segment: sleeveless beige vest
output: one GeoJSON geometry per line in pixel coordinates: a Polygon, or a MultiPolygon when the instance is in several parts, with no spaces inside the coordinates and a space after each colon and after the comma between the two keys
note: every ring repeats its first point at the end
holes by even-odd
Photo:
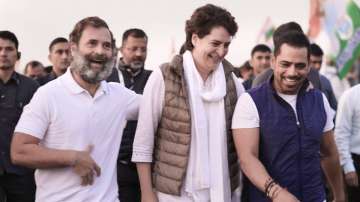
{"type": "MultiPolygon", "coordinates": [[[[176,195],[180,196],[181,192],[181,188],[185,177],[189,155],[191,135],[191,116],[186,83],[184,77],[182,56],[176,55],[171,63],[164,64],[160,67],[164,78],[165,86],[165,93],[164,106],[161,118],[155,139],[153,174],[153,183],[156,189],[161,192],[172,195],[176,195]]],[[[223,64],[225,74],[227,91],[224,102],[226,122],[229,171],[232,192],[239,186],[239,173],[240,169],[232,136],[231,126],[231,122],[237,99],[236,87],[231,73],[233,69],[232,65],[224,59],[223,64]]]]}

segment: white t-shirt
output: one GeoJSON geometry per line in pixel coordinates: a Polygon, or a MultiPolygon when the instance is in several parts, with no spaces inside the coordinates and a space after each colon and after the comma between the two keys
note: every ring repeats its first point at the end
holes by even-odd
{"type": "MultiPolygon", "coordinates": [[[[257,108],[251,96],[247,93],[243,93],[238,100],[236,106],[233,116],[232,125],[232,129],[245,128],[257,128],[260,126],[259,123],[260,122],[257,108]]],[[[323,96],[324,106],[326,112],[327,118],[325,126],[322,132],[326,132],[333,129],[334,125],[333,121],[335,113],[333,109],[330,106],[326,96],[322,93],[323,96]]],[[[296,114],[297,114],[296,109],[296,105],[297,95],[287,95],[278,93],[279,96],[283,98],[286,102],[290,104],[296,114]]]]}
{"type": "Polygon", "coordinates": [[[82,202],[97,202],[101,201],[114,202],[118,201],[116,163],[122,135],[123,128],[127,120],[132,120],[137,118],[138,108],[140,96],[122,86],[116,83],[106,83],[104,80],[100,85],[94,97],[93,97],[76,83],[71,74],[69,69],[64,75],[42,87],[38,89],[30,103],[25,107],[22,115],[16,127],[15,132],[25,133],[40,139],[40,144],[47,148],[65,150],[85,150],[89,144],[93,144],[94,146],[91,156],[101,168],[101,176],[95,177],[93,185],[87,186],[81,186],[81,178],[75,173],[72,167],[44,169],[37,169],[35,175],[37,187],[36,196],[36,201],[41,202],[71,201],[82,202]]]}

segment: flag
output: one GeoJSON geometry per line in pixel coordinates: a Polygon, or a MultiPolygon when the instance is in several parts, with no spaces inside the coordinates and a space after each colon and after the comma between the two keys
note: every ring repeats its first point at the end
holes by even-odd
{"type": "Polygon", "coordinates": [[[309,25],[309,29],[307,34],[310,39],[315,39],[319,34],[321,30],[321,18],[322,18],[324,14],[321,4],[320,0],[310,0],[310,12],[309,25]]]}
{"type": "Polygon", "coordinates": [[[336,59],[336,65],[340,79],[343,79],[346,75],[351,69],[353,64],[360,55],[360,0],[338,1],[340,0],[326,0],[324,6],[325,4],[325,23],[327,31],[330,37],[330,41],[332,42],[332,54],[336,59]]]}
{"type": "Polygon", "coordinates": [[[272,37],[275,30],[275,26],[272,21],[270,17],[267,17],[265,22],[262,27],[259,33],[256,41],[259,45],[259,43],[265,44],[272,48],[273,46],[273,44],[272,37]]]}

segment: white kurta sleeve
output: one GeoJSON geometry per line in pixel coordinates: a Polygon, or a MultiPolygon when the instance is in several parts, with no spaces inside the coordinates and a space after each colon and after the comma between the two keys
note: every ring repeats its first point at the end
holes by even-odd
{"type": "Polygon", "coordinates": [[[127,97],[126,114],[126,120],[136,120],[138,119],[139,105],[141,101],[141,95],[137,94],[133,91],[129,90],[125,91],[127,92],[126,99],[127,97]]]}
{"type": "Polygon", "coordinates": [[[152,162],[154,146],[155,133],[156,133],[161,116],[163,107],[165,91],[165,86],[163,77],[160,69],[156,69],[151,75],[148,80],[144,90],[143,96],[140,102],[139,116],[137,128],[135,135],[133,146],[132,162],[152,162]]]}
{"type": "Polygon", "coordinates": [[[338,107],[338,111],[336,119],[335,137],[335,141],[338,148],[340,159],[341,164],[343,167],[345,173],[355,171],[355,169],[351,155],[350,148],[350,137],[352,134],[352,118],[354,115],[355,110],[354,109],[354,104],[358,104],[358,101],[351,100],[351,91],[346,91],[340,99],[338,107]]]}

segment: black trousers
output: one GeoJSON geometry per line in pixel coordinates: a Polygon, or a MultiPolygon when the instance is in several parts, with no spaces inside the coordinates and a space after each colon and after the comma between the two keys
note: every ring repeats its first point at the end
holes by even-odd
{"type": "Polygon", "coordinates": [[[117,174],[118,180],[117,178],[118,183],[119,199],[122,202],[140,202],[141,200],[141,194],[139,180],[138,175],[135,164],[133,163],[126,164],[118,163],[117,168],[117,174]]]}
{"type": "MultiPolygon", "coordinates": [[[[359,202],[360,200],[360,187],[356,187],[346,186],[348,198],[348,202],[359,202]]],[[[360,182],[360,155],[352,154],[353,162],[355,167],[356,173],[357,173],[359,182],[360,182]]]]}
{"type": "Polygon", "coordinates": [[[29,173],[24,175],[18,175],[9,173],[5,173],[2,175],[0,175],[0,201],[4,200],[4,198],[6,198],[6,202],[34,202],[35,200],[35,184],[34,177],[33,173],[29,173]]]}

